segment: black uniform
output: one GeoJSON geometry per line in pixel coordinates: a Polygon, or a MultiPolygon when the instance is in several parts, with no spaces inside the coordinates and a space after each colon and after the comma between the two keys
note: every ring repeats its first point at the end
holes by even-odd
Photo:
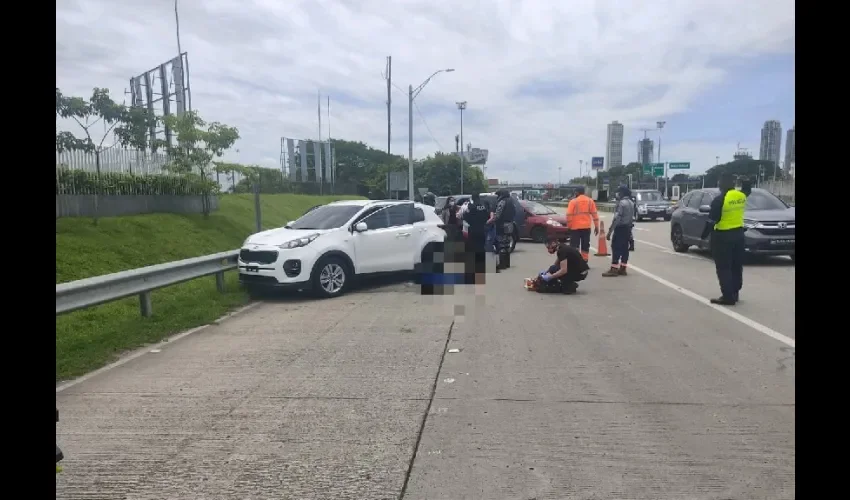
{"type": "Polygon", "coordinates": [[[499,260],[498,269],[505,269],[510,268],[510,249],[512,241],[513,225],[515,214],[515,210],[514,203],[507,191],[501,191],[500,195],[494,210],[496,219],[495,222],[497,245],[499,250],[499,260]]]}
{"type": "Polygon", "coordinates": [[[557,259],[555,264],[548,269],[548,274],[553,274],[560,269],[562,261],[566,260],[567,264],[567,274],[559,278],[552,279],[548,282],[543,282],[536,290],[541,293],[563,293],[567,294],[574,293],[578,287],[578,282],[584,280],[587,276],[589,266],[582,256],[579,250],[565,243],[561,243],[558,247],[556,254],[557,259]]]}
{"type": "Polygon", "coordinates": [[[463,216],[463,221],[468,224],[467,254],[476,274],[485,272],[486,252],[485,244],[488,227],[487,222],[490,216],[491,210],[487,203],[479,199],[477,200],[470,200],[466,211],[463,216]]]}
{"type": "MultiPolygon", "coordinates": [[[[701,237],[704,241],[711,234],[711,249],[721,290],[722,297],[710,299],[712,303],[724,305],[733,305],[738,302],[743,283],[743,263],[746,253],[744,228],[740,227],[723,230],[715,230],[714,225],[721,220],[726,193],[731,189],[725,191],[721,188],[721,194],[713,199],[710,206],[709,216],[701,237]]],[[[741,192],[747,197],[751,194],[752,186],[749,181],[743,181],[741,192]]]]}

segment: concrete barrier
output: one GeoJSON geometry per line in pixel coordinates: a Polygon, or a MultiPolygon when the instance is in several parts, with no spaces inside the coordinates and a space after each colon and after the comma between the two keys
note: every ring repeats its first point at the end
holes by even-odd
{"type": "MultiPolygon", "coordinates": [[[[153,195],[102,195],[98,197],[98,216],[107,217],[154,213],[203,213],[203,201],[201,196],[153,195]]],[[[95,195],[74,195],[65,194],[56,196],[56,217],[93,217],[95,213],[95,195]]],[[[217,210],[220,202],[216,196],[209,197],[211,211],[217,210]]]]}

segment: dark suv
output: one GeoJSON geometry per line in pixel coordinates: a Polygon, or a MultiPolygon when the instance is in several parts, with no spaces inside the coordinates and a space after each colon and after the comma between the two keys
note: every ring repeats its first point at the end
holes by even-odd
{"type": "Polygon", "coordinates": [[[637,211],[637,221],[642,221],[646,219],[654,220],[658,218],[662,218],[666,221],[670,221],[672,210],[672,203],[664,199],[662,195],[658,190],[644,189],[637,189],[632,192],[635,199],[637,211]]]}
{"type": "MultiPolygon", "coordinates": [[[[748,253],[764,255],[788,255],[795,261],[795,208],[789,206],[770,192],[756,187],[747,198],[744,220],[746,249],[748,253]]],[[[674,250],[678,252],[686,252],[692,246],[710,250],[710,237],[702,241],[701,236],[706,223],[711,202],[720,193],[716,187],[689,191],[680,201],[672,214],[671,227],[671,240],[674,250]]]]}

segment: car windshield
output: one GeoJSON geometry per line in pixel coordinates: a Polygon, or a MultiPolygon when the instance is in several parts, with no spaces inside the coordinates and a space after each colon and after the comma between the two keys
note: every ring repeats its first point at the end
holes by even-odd
{"type": "Polygon", "coordinates": [[[746,210],[783,210],[788,208],[785,203],[775,196],[766,192],[754,191],[747,197],[746,210]]]}
{"type": "Polygon", "coordinates": [[[662,201],[661,193],[657,192],[637,192],[636,195],[637,201],[641,202],[656,201],[662,201]]]}
{"type": "Polygon", "coordinates": [[[302,230],[311,229],[316,229],[321,230],[339,228],[347,222],[364,207],[358,205],[324,205],[316,208],[310,211],[294,222],[286,227],[292,229],[298,229],[302,230]]]}
{"type": "Polygon", "coordinates": [[[530,212],[535,215],[545,215],[556,214],[556,212],[550,208],[546,206],[539,203],[531,202],[525,203],[525,208],[530,212]]]}

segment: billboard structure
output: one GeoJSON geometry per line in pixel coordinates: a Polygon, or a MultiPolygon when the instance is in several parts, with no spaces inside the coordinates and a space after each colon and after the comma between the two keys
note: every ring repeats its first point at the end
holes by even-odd
{"type": "MultiPolygon", "coordinates": [[[[130,88],[131,106],[147,108],[154,116],[161,117],[174,114],[179,115],[186,111],[192,109],[187,53],[184,53],[156,67],[130,79],[130,88]]],[[[151,150],[156,151],[156,139],[164,139],[167,145],[172,146],[172,133],[166,126],[158,130],[156,124],[152,124],[148,133],[151,150]]]]}
{"type": "Polygon", "coordinates": [[[336,171],[335,156],[335,150],[329,141],[315,141],[281,137],[280,166],[283,175],[293,182],[313,182],[334,183],[336,171]]]}
{"type": "Polygon", "coordinates": [[[592,169],[596,170],[603,169],[604,167],[604,157],[592,157],[591,162],[592,169]]]}
{"type": "Polygon", "coordinates": [[[467,150],[461,153],[467,165],[485,165],[489,157],[489,149],[474,148],[469,144],[467,144],[467,150]]]}

